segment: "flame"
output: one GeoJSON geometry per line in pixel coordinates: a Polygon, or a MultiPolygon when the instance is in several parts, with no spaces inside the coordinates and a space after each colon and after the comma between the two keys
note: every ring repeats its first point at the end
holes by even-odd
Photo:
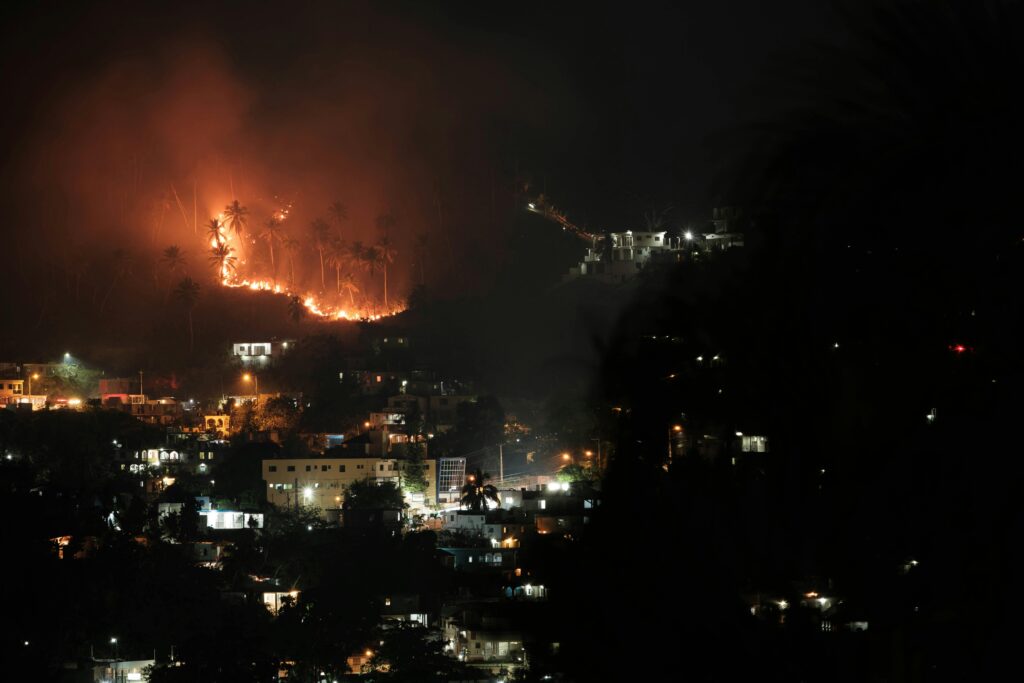
{"type": "MultiPolygon", "coordinates": [[[[259,279],[242,277],[225,267],[221,271],[221,285],[230,288],[243,288],[253,291],[261,291],[289,297],[298,297],[308,312],[315,317],[326,320],[375,321],[401,313],[406,308],[401,304],[392,304],[386,312],[352,310],[331,304],[320,299],[315,294],[297,292],[270,279],[259,279]]],[[[232,240],[232,235],[221,232],[217,239],[211,239],[211,247],[215,248],[221,244],[229,244],[232,240]]],[[[272,215],[282,222],[287,219],[291,207],[290,203],[286,208],[280,209],[272,215]]],[[[218,220],[223,220],[223,213],[219,213],[218,220]]],[[[240,265],[245,262],[240,260],[240,265]]]]}
{"type": "Polygon", "coordinates": [[[313,294],[299,294],[286,287],[268,280],[254,280],[231,275],[224,271],[221,281],[222,286],[230,288],[243,288],[252,291],[261,291],[290,297],[297,296],[309,313],[315,317],[327,320],[374,321],[396,315],[404,310],[404,306],[392,306],[390,310],[384,313],[363,311],[352,311],[345,308],[334,306],[320,300],[313,294]]]}

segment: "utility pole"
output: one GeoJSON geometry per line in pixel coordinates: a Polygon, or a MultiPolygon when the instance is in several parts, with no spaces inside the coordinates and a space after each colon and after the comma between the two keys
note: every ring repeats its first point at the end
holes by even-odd
{"type": "Polygon", "coordinates": [[[499,443],[499,484],[503,484],[504,477],[503,474],[503,443],[499,443]]]}
{"type": "Polygon", "coordinates": [[[143,372],[141,369],[139,372],[140,385],[140,389],[139,391],[140,395],[144,394],[143,383],[143,372]]]}

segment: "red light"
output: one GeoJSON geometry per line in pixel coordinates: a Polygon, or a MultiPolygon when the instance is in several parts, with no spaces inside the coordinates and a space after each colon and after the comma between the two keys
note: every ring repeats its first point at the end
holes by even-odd
{"type": "Polygon", "coordinates": [[[949,347],[954,351],[959,354],[963,353],[968,350],[967,347],[961,344],[956,345],[949,347]]]}

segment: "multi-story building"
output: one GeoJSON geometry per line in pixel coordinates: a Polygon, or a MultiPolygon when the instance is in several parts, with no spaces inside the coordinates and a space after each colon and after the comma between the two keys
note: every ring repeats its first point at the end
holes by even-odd
{"type": "MultiPolygon", "coordinates": [[[[264,460],[262,464],[263,478],[267,485],[267,501],[279,507],[296,507],[303,506],[317,508],[327,517],[326,511],[340,509],[343,504],[346,491],[351,484],[359,480],[368,479],[380,483],[386,482],[401,483],[401,472],[406,462],[397,459],[357,456],[338,458],[275,459],[264,460]]],[[[423,496],[423,505],[432,506],[437,498],[435,461],[427,459],[425,463],[428,487],[423,496]]]]}
{"type": "Polygon", "coordinates": [[[461,490],[466,481],[466,457],[443,457],[438,460],[437,500],[439,504],[446,504],[459,503],[461,496],[461,490]]]}
{"type": "Polygon", "coordinates": [[[0,405],[8,405],[20,403],[25,394],[24,389],[24,380],[20,379],[0,379],[0,405]]]}

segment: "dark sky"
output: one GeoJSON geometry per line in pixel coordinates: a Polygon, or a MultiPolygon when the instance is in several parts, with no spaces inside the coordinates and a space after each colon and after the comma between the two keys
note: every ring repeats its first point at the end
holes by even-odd
{"type": "MultiPolygon", "coordinates": [[[[510,264],[513,242],[523,240],[524,195],[543,193],[574,221],[593,230],[636,229],[645,211],[673,207],[670,222],[704,221],[719,200],[708,190],[723,164],[722,145],[745,120],[758,120],[772,86],[764,77],[787,55],[840,39],[839,20],[818,1],[794,0],[767,3],[726,0],[706,3],[573,3],[385,2],[92,4],[25,3],[4,5],[0,64],[6,101],[0,113],[0,198],[5,209],[4,247],[13,256],[18,280],[35,286],[0,294],[3,309],[28,322],[33,338],[67,338],[77,330],[88,337],[98,319],[118,339],[134,328],[152,326],[139,316],[180,314],[169,302],[170,277],[191,276],[210,294],[217,285],[201,227],[235,197],[251,208],[252,235],[288,202],[294,203],[285,236],[299,240],[293,289],[303,296],[328,289],[308,227],[336,199],[348,206],[349,219],[337,231],[346,242],[376,243],[380,236],[377,219],[386,212],[398,219],[390,237],[398,252],[388,277],[391,297],[402,301],[420,278],[442,297],[486,290],[506,271],[537,280],[533,261],[510,264]],[[187,273],[163,273],[160,254],[172,243],[187,253],[187,273]],[[413,246],[427,236],[425,252],[413,246]]],[[[282,253],[272,265],[264,241],[246,253],[245,277],[283,276],[282,253]]],[[[380,275],[358,274],[363,311],[381,297],[380,275]]],[[[216,297],[204,293],[199,310],[215,319],[216,297]]]]}
{"type": "MultiPolygon", "coordinates": [[[[91,6],[35,2],[4,10],[5,151],[25,142],[24,134],[59,105],[64,95],[121,63],[141,61],[199,46],[252,98],[237,115],[261,121],[287,120],[292,126],[312,109],[350,101],[375,78],[385,79],[388,93],[374,92],[375,99],[408,88],[397,107],[429,109],[451,131],[475,128],[487,147],[477,160],[497,168],[498,175],[525,174],[580,220],[599,225],[612,216],[626,221],[648,206],[677,205],[682,213],[698,213],[708,199],[703,194],[715,158],[706,145],[709,134],[733,126],[750,113],[750,93],[771,61],[808,43],[836,40],[836,22],[826,3],[798,0],[768,3],[728,0],[700,3],[554,3],[303,3],[299,6],[234,2],[210,4],[167,3],[160,8],[129,3],[108,3],[91,6]]],[[[117,106],[131,108],[129,93],[117,106]]],[[[409,121],[398,118],[383,125],[401,125],[409,121]]],[[[5,171],[10,171],[11,154],[6,153],[5,171]]],[[[402,145],[390,152],[400,160],[402,145]]]]}

